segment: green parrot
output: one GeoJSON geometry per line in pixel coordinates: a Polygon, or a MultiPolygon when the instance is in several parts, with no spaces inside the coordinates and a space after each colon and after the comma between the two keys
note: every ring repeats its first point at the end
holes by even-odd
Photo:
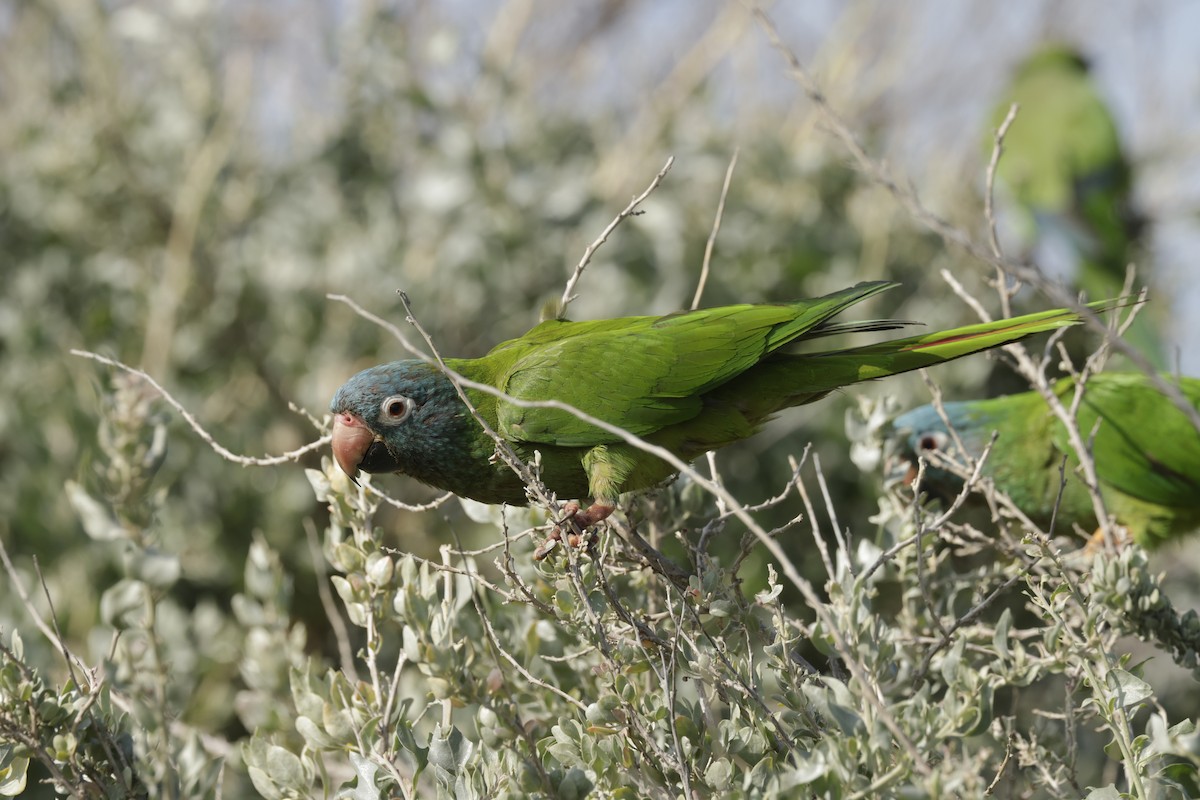
{"type": "Polygon", "coordinates": [[[1032,239],[1066,241],[1075,258],[1075,284],[1092,297],[1109,297],[1123,288],[1126,270],[1143,224],[1131,203],[1132,170],[1124,154],[1113,116],[1091,79],[1087,61],[1073,48],[1055,44],[1037,50],[1019,66],[1009,87],[992,116],[985,147],[989,157],[993,146],[993,136],[1015,101],[1021,108],[1005,137],[1004,152],[997,169],[997,179],[1028,216],[1032,239]]]}
{"type": "MultiPolygon", "coordinates": [[[[1090,437],[1096,472],[1106,510],[1140,545],[1151,547],[1200,527],[1200,434],[1185,415],[1141,373],[1112,372],[1095,375],[1087,382],[1077,417],[1078,428],[1086,442],[1090,437]]],[[[1077,471],[1078,461],[1064,427],[1038,392],[1032,391],[987,400],[945,403],[942,408],[963,446],[974,459],[980,455],[996,430],[999,434],[981,471],[1039,526],[1048,526],[1058,501],[1056,525],[1060,531],[1074,526],[1091,531],[1099,527],[1090,496],[1077,471]],[[1060,470],[1066,457],[1066,483],[1060,498],[1060,470]]],[[[885,471],[890,481],[912,482],[918,456],[929,458],[936,453],[956,461],[963,460],[953,437],[932,404],[898,415],[885,435],[885,471]]],[[[960,492],[964,480],[952,471],[928,462],[920,490],[948,501],[960,492]]],[[[1200,407],[1200,379],[1184,378],[1176,384],[1193,405],[1200,407]]],[[[1068,408],[1075,389],[1073,378],[1058,381],[1053,389],[1068,408]]]]}
{"type": "MultiPolygon", "coordinates": [[[[892,329],[904,324],[892,321],[834,322],[830,319],[850,306],[897,284],[871,281],[822,297],[785,304],[735,305],[666,315],[577,322],[546,320],[518,338],[501,343],[479,359],[446,359],[449,369],[522,401],[558,400],[664,448],[685,461],[754,435],[776,411],[818,400],[840,387],[936,364],[1080,321],[1073,311],[1056,310],[860,347],[801,353],[783,352],[784,346],[835,334],[892,329]]],[[[463,405],[450,379],[437,367],[417,359],[374,366],[353,376],[332,398],[332,451],[337,464],[353,479],[359,471],[404,473],[430,485],[488,504],[528,502],[525,485],[507,465],[492,458],[495,444],[463,405]]],[[[546,407],[525,408],[482,391],[466,390],[475,411],[528,463],[540,452],[541,479],[560,498],[593,498],[587,509],[569,503],[570,519],[581,531],[612,514],[619,494],[660,485],[676,472],[670,464],[565,411],[546,407]]],[[[1095,303],[1093,309],[1111,308],[1115,303],[1095,303]]]]}

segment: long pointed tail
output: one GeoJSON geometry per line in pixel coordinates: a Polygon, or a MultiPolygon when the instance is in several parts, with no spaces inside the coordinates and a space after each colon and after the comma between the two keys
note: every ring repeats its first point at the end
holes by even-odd
{"type": "MultiPolygon", "coordinates": [[[[816,358],[834,360],[848,359],[859,366],[862,380],[896,374],[938,364],[974,353],[1017,341],[1031,335],[1081,323],[1084,317],[1069,309],[1055,309],[987,323],[980,323],[934,333],[822,354],[815,354],[816,358]]],[[[1098,314],[1130,305],[1139,301],[1133,296],[1088,303],[1087,307],[1098,314]]]]}
{"type": "MultiPolygon", "coordinates": [[[[928,334],[828,352],[775,355],[744,375],[729,388],[743,401],[757,396],[776,409],[811,402],[840,387],[936,365],[971,354],[1017,341],[1031,335],[1081,323],[1083,316],[1071,310],[1056,309],[987,323],[981,323],[928,334]]],[[[1137,297],[1124,297],[1086,304],[1097,314],[1138,303],[1137,297]]]]}

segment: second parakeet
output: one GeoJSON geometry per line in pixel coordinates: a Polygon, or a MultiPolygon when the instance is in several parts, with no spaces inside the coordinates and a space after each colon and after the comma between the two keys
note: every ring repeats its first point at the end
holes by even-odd
{"type": "Polygon", "coordinates": [[[1015,101],[1021,109],[1008,131],[996,178],[1027,217],[1032,239],[1055,240],[1073,253],[1076,285],[1094,298],[1109,296],[1120,291],[1142,223],[1132,204],[1132,170],[1124,153],[1115,120],[1096,86],[1085,59],[1070,46],[1053,44],[1041,47],[1020,64],[993,116],[984,148],[990,154],[993,134],[1015,101]]]}
{"type": "MultiPolygon", "coordinates": [[[[1038,392],[1031,391],[987,400],[944,403],[943,410],[952,427],[953,435],[932,404],[917,408],[894,419],[885,449],[885,469],[892,480],[910,482],[916,475],[917,457],[924,456],[928,462],[921,490],[948,500],[960,492],[964,480],[953,471],[935,464],[935,453],[962,462],[955,436],[972,458],[979,458],[995,430],[999,434],[981,471],[1039,526],[1048,526],[1053,515],[1057,530],[1096,531],[1098,523],[1091,498],[1078,472],[1079,463],[1064,427],[1038,392]],[[1065,458],[1065,484],[1059,476],[1065,458]]],[[[1097,478],[1107,512],[1141,545],[1151,547],[1200,527],[1200,430],[1142,374],[1117,372],[1096,374],[1087,382],[1076,420],[1084,442],[1090,439],[1097,478]]],[[[1192,404],[1200,407],[1200,379],[1184,378],[1177,385],[1192,404]]],[[[1055,391],[1069,408],[1076,384],[1066,378],[1055,385],[1055,391]]]]}
{"type": "MultiPolygon", "coordinates": [[[[446,366],[470,380],[495,387],[518,401],[558,400],[664,448],[685,461],[751,436],[777,411],[817,400],[840,387],[933,365],[1080,321],[1076,313],[1060,309],[859,347],[786,353],[784,347],[835,334],[893,328],[902,323],[873,321],[838,323],[831,318],[851,306],[895,285],[889,282],[870,282],[814,299],[784,304],[734,305],[674,314],[589,321],[546,320],[518,338],[501,343],[479,359],[446,359],[446,366]]],[[[365,369],[342,386],[331,401],[333,457],[347,474],[399,472],[460,496],[491,504],[528,502],[525,483],[494,455],[495,444],[461,401],[451,380],[435,365],[407,359],[365,369]]],[[[465,392],[480,417],[528,463],[538,454],[542,482],[561,499],[592,498],[591,506],[575,513],[572,521],[582,529],[609,516],[620,493],[657,486],[676,473],[672,465],[561,409],[525,406],[470,388],[465,392]]]]}

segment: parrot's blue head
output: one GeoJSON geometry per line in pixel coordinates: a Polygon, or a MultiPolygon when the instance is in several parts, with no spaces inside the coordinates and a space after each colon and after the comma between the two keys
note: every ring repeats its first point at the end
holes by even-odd
{"type": "Polygon", "coordinates": [[[354,480],[359,470],[367,472],[403,472],[422,478],[423,462],[437,454],[458,431],[466,410],[457,397],[453,384],[434,366],[415,360],[388,363],[363,370],[348,380],[336,393],[330,405],[333,415],[332,448],[335,461],[354,480]]]}
{"type": "Polygon", "coordinates": [[[898,416],[892,421],[890,434],[887,438],[884,451],[885,485],[909,485],[918,475],[918,459],[924,458],[926,466],[921,489],[944,499],[952,497],[960,491],[964,480],[951,465],[958,465],[960,472],[967,460],[959,446],[960,441],[971,458],[977,458],[983,450],[979,438],[982,427],[970,403],[943,403],[945,421],[933,405],[924,405],[898,416]],[[954,433],[945,423],[950,422],[954,433]]]}

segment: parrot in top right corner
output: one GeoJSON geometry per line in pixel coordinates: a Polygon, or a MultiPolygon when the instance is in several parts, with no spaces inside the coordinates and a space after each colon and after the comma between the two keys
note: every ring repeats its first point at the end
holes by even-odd
{"type": "MultiPolygon", "coordinates": [[[[984,400],[943,403],[947,424],[932,404],[898,415],[883,432],[885,481],[893,485],[916,478],[918,457],[928,461],[920,491],[949,502],[965,483],[960,476],[935,462],[938,455],[963,461],[958,442],[972,458],[979,458],[995,430],[998,435],[980,472],[1037,524],[1046,528],[1053,517],[1058,531],[1077,527],[1090,533],[1098,528],[1092,500],[1078,472],[1079,462],[1064,426],[1036,390],[984,400]]],[[[1136,542],[1148,549],[1200,528],[1200,433],[1189,418],[1142,373],[1109,372],[1097,374],[1087,381],[1076,419],[1081,438],[1090,445],[1104,507],[1136,542]]],[[[1164,381],[1175,383],[1192,406],[1200,407],[1200,379],[1163,376],[1164,381]]],[[[1053,389],[1068,408],[1076,387],[1072,379],[1062,379],[1053,389]]]]}
{"type": "Polygon", "coordinates": [[[1075,261],[1074,284],[1091,297],[1105,297],[1121,289],[1143,224],[1132,205],[1132,169],[1125,155],[1114,117],[1097,89],[1084,56],[1069,46],[1054,43],[1037,50],[1019,65],[1008,88],[991,117],[985,144],[986,155],[990,156],[994,134],[1015,102],[1021,107],[1004,140],[1004,149],[997,167],[997,181],[1027,216],[1033,239],[1041,243],[1054,239],[1069,246],[1075,261]]]}
{"type": "MultiPolygon", "coordinates": [[[[1153,285],[1141,241],[1145,221],[1133,204],[1134,171],[1124,151],[1114,116],[1097,86],[1086,59],[1073,46],[1052,42],[1033,51],[1020,65],[991,116],[985,140],[985,158],[991,157],[995,135],[1014,102],[1020,107],[1005,136],[996,175],[1002,210],[1015,214],[1027,247],[1038,252],[1036,259],[1093,299],[1122,293],[1130,263],[1137,267],[1134,290],[1153,285]]],[[[1142,309],[1122,337],[1161,371],[1170,367],[1162,330],[1167,307],[1161,302],[1142,309]]],[[[1013,389],[1001,376],[993,375],[989,382],[993,392],[1013,389]]]]}

